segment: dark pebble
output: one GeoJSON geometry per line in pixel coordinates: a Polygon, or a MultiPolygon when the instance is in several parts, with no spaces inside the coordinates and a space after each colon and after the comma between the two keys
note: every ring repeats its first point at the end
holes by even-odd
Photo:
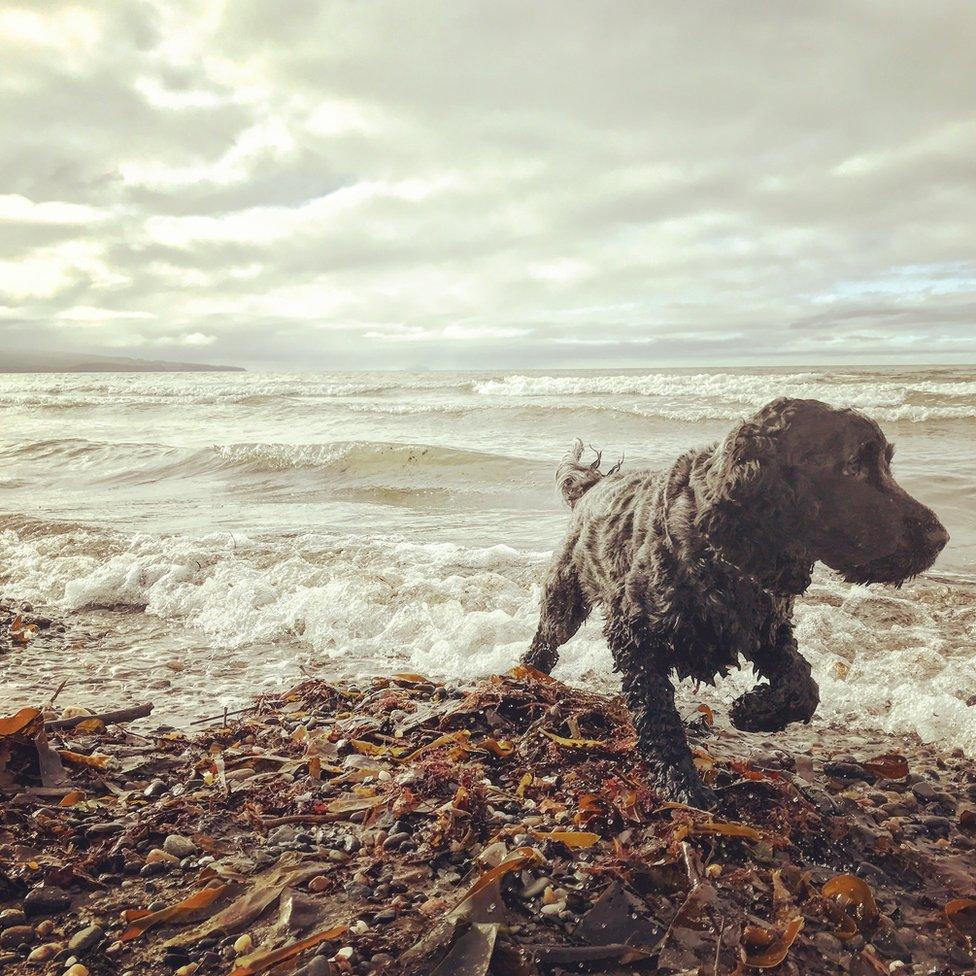
{"type": "Polygon", "coordinates": [[[32,927],[28,925],[16,925],[7,928],[0,932],[0,947],[9,948],[16,948],[24,944],[30,944],[34,939],[34,933],[32,927]]]}
{"type": "Polygon", "coordinates": [[[838,779],[847,780],[861,780],[871,782],[875,780],[874,775],[868,771],[862,766],[855,762],[845,762],[829,762],[824,765],[824,771],[827,775],[838,779]]]}
{"type": "Polygon", "coordinates": [[[169,865],[164,862],[159,861],[151,863],[147,863],[142,866],[139,871],[140,876],[147,878],[159,875],[167,871],[169,865]]]}
{"type": "Polygon", "coordinates": [[[62,889],[53,886],[35,888],[27,894],[23,902],[24,910],[28,915],[53,914],[66,910],[71,904],[71,895],[62,889]]]}

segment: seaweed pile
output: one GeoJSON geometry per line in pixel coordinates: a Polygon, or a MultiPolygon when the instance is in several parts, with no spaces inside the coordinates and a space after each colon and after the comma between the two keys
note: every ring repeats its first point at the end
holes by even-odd
{"type": "Polygon", "coordinates": [[[408,673],[345,686],[311,678],[282,695],[262,697],[238,716],[218,716],[194,732],[128,725],[149,706],[94,717],[81,709],[26,708],[0,722],[0,972],[74,976],[299,973],[464,976],[602,973],[747,974],[951,974],[976,972],[976,778],[967,760],[906,742],[901,753],[871,751],[891,739],[862,737],[862,755],[836,754],[830,735],[812,730],[770,742],[726,728],[704,704],[688,718],[697,765],[721,800],[710,812],[660,800],[634,748],[633,730],[621,701],[572,688],[526,667],[465,687],[446,686],[408,673]]]}

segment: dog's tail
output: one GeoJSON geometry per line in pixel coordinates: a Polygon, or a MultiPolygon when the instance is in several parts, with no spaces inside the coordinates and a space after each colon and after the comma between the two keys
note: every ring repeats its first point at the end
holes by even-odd
{"type": "Polygon", "coordinates": [[[588,464],[580,463],[584,447],[581,440],[577,439],[573,446],[560,463],[556,471],[556,483],[565,502],[572,509],[588,490],[604,478],[617,472],[623,463],[623,458],[605,473],[599,470],[603,452],[592,449],[596,455],[593,461],[588,464]]]}

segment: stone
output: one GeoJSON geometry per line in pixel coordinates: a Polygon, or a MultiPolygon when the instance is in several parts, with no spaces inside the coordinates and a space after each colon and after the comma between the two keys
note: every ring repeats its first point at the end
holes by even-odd
{"type": "Polygon", "coordinates": [[[922,781],[912,784],[911,789],[912,793],[919,799],[923,801],[932,801],[936,796],[937,790],[929,783],[923,780],[922,781]]]}
{"type": "Polygon", "coordinates": [[[103,929],[97,925],[92,925],[78,931],[69,939],[68,948],[75,952],[84,953],[104,939],[105,933],[103,929]]]}
{"type": "Polygon", "coordinates": [[[15,926],[21,926],[26,924],[27,920],[26,914],[21,909],[11,908],[0,911],[0,931],[15,926]]]}
{"type": "Polygon", "coordinates": [[[162,863],[173,864],[178,863],[179,858],[164,850],[156,848],[150,851],[146,858],[146,865],[151,864],[162,863]]]}
{"type": "Polygon", "coordinates": [[[97,839],[116,833],[123,830],[124,826],[121,822],[115,821],[109,821],[107,822],[95,824],[85,830],[85,837],[90,840],[97,839]]]}
{"type": "Polygon", "coordinates": [[[296,976],[332,976],[333,970],[327,958],[323,956],[315,956],[307,965],[298,970],[296,976]]]}
{"type": "Polygon", "coordinates": [[[163,844],[163,850],[168,853],[179,859],[190,857],[197,853],[198,849],[196,843],[189,838],[178,834],[172,834],[167,836],[163,844]]]}
{"type": "Polygon", "coordinates": [[[53,886],[42,886],[34,889],[28,893],[23,902],[25,912],[29,915],[54,914],[61,912],[69,908],[71,904],[71,897],[69,893],[60,888],[53,886]]]}
{"type": "Polygon", "coordinates": [[[250,952],[253,947],[253,938],[248,934],[244,934],[237,938],[232,946],[236,955],[244,955],[250,952]]]}
{"type": "Polygon", "coordinates": [[[64,976],[89,976],[89,971],[87,967],[80,963],[76,963],[65,971],[64,976]]]}
{"type": "Polygon", "coordinates": [[[29,953],[27,957],[27,962],[45,962],[54,956],[62,947],[60,943],[47,943],[36,948],[29,953]]]}
{"type": "Polygon", "coordinates": [[[16,948],[23,944],[31,944],[34,940],[34,932],[32,927],[28,925],[15,925],[7,928],[0,932],[0,946],[7,948],[16,948]]]}

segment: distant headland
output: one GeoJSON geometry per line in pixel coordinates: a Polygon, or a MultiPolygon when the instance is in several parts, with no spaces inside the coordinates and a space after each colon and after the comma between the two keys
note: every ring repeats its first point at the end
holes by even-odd
{"type": "Polygon", "coordinates": [[[0,373],[49,373],[72,372],[221,372],[226,371],[241,372],[245,371],[243,367],[224,365],[166,361],[84,354],[58,353],[9,353],[0,358],[0,373]]]}

